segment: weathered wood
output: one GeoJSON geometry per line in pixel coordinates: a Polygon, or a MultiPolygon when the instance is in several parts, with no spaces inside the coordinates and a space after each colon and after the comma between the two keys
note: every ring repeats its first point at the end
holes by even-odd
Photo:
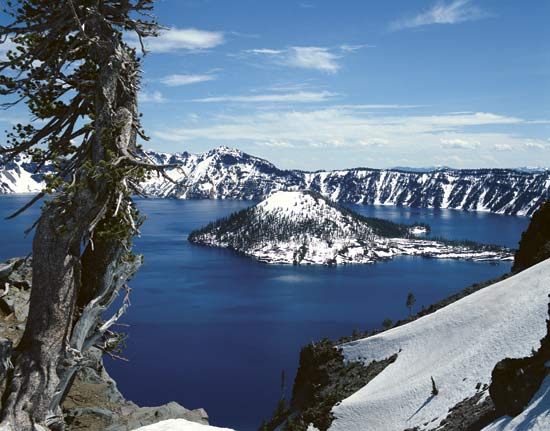
{"type": "MultiPolygon", "coordinates": [[[[120,28],[136,31],[141,38],[156,33],[156,21],[134,20],[129,16],[151,9],[152,0],[139,0],[120,2],[108,0],[61,0],[29,3],[28,8],[43,7],[41,13],[32,15],[40,24],[26,18],[16,19],[12,26],[0,28],[0,35],[19,34],[33,34],[42,24],[45,37],[35,44],[30,40],[28,58],[16,57],[0,63],[0,73],[10,65],[30,69],[33,57],[43,64],[4,88],[7,95],[14,88],[22,87],[30,99],[36,96],[31,80],[47,67],[65,81],[61,66],[75,51],[70,46],[62,58],[56,58],[59,39],[74,38],[73,44],[86,53],[81,59],[89,64],[90,80],[73,84],[77,94],[71,102],[40,129],[21,134],[21,140],[8,150],[11,156],[32,147],[50,136],[55,137],[48,143],[49,155],[73,152],[71,138],[84,135],[85,139],[69,164],[70,169],[56,179],[72,178],[60,187],[55,201],[46,206],[37,224],[33,245],[33,287],[30,298],[29,315],[22,339],[12,354],[0,343],[0,377],[5,376],[5,387],[0,422],[0,431],[64,430],[60,405],[71,384],[74,375],[82,365],[83,353],[108,335],[109,329],[129,306],[127,299],[106,323],[101,321],[102,315],[114,301],[141,264],[141,260],[129,252],[130,242],[138,227],[128,188],[133,170],[146,167],[138,156],[136,141],[139,129],[137,94],[139,87],[139,62],[128,46],[123,43],[120,28]],[[93,128],[85,130],[74,128],[80,115],[91,115],[93,128]],[[8,372],[9,356],[15,367],[8,372]]],[[[62,97],[66,90],[52,77],[51,89],[46,82],[44,88],[62,97]]]]}

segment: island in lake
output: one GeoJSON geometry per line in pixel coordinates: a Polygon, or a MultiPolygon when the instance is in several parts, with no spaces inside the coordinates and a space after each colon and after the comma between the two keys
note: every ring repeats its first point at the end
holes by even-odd
{"type": "Polygon", "coordinates": [[[400,224],[377,218],[365,217],[337,204],[318,194],[310,191],[278,191],[256,205],[209,224],[201,229],[191,232],[188,239],[191,243],[227,248],[267,263],[290,264],[314,264],[325,265],[370,263],[400,255],[420,256],[433,258],[462,259],[481,261],[492,261],[511,260],[513,255],[510,249],[498,246],[481,244],[470,241],[453,241],[442,239],[419,238],[418,235],[430,232],[429,225],[418,223],[410,225],[400,224]]]}

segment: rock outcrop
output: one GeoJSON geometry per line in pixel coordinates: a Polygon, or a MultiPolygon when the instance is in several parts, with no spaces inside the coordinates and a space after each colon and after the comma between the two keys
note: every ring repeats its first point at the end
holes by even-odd
{"type": "Polygon", "coordinates": [[[550,258],[550,201],[547,201],[535,212],[527,229],[522,235],[518,250],[515,255],[514,264],[512,270],[514,272],[519,272],[544,260],[550,258]]]}
{"type": "MultiPolygon", "coordinates": [[[[94,348],[85,353],[85,366],[77,375],[62,407],[64,412],[68,431],[129,431],[142,426],[170,419],[183,419],[202,424],[208,424],[208,415],[203,409],[189,410],[174,402],[158,407],[140,407],[124,398],[117,388],[116,384],[104,368],[101,352],[94,348]]],[[[31,258],[14,258],[0,265],[0,287],[4,288],[0,296],[0,349],[4,350],[16,345],[22,336],[25,326],[32,283],[31,258]]],[[[0,364],[0,381],[3,374],[4,364],[0,364]]]]}

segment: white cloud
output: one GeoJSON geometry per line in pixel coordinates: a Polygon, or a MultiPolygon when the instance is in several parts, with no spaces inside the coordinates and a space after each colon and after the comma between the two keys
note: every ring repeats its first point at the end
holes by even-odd
{"type": "Polygon", "coordinates": [[[278,55],[283,53],[284,51],[272,49],[264,48],[260,48],[262,49],[252,49],[246,50],[243,52],[250,54],[257,54],[274,55],[278,55]]]}
{"type": "Polygon", "coordinates": [[[162,103],[166,102],[166,98],[164,97],[160,91],[155,91],[151,92],[141,91],[138,96],[138,100],[141,102],[146,103],[162,103]]]}
{"type": "Polygon", "coordinates": [[[448,148],[442,148],[442,139],[454,148],[468,146],[481,150],[493,151],[494,144],[505,144],[521,146],[525,140],[516,136],[500,133],[479,132],[477,126],[524,123],[521,119],[490,113],[470,113],[430,115],[375,116],[348,108],[329,107],[322,109],[299,111],[278,110],[268,111],[260,111],[247,115],[221,116],[210,120],[208,126],[188,127],[181,129],[164,129],[153,134],[159,138],[173,141],[194,140],[210,140],[214,142],[222,140],[239,144],[277,141],[291,144],[297,148],[322,146],[368,148],[376,152],[392,148],[410,149],[412,151],[431,149],[449,155],[448,148]]]}
{"type": "Polygon", "coordinates": [[[300,92],[281,94],[263,94],[239,96],[224,96],[203,98],[192,100],[195,102],[202,102],[206,103],[219,102],[258,103],[277,103],[281,102],[290,103],[313,103],[326,101],[338,95],[339,94],[326,91],[316,92],[312,92],[300,91],[300,92]]]}
{"type": "Polygon", "coordinates": [[[188,85],[215,80],[218,78],[214,75],[206,74],[173,74],[164,77],[160,79],[160,82],[165,85],[171,87],[188,85]]]}
{"type": "Polygon", "coordinates": [[[284,141],[270,140],[272,141],[268,141],[257,143],[258,147],[259,146],[274,148],[294,148],[294,145],[288,142],[284,141]]]}
{"type": "Polygon", "coordinates": [[[339,49],[347,53],[352,53],[359,50],[363,48],[369,47],[370,48],[375,47],[373,46],[364,44],[360,45],[343,44],[341,45],[340,45],[339,49]]]}
{"type": "Polygon", "coordinates": [[[476,149],[480,147],[480,141],[471,141],[460,138],[442,138],[441,143],[444,148],[453,149],[466,149],[471,150],[476,149]]]}
{"type": "Polygon", "coordinates": [[[357,104],[355,105],[339,105],[338,108],[346,109],[361,110],[387,110],[400,109],[404,109],[423,108],[428,106],[426,105],[418,105],[396,104],[357,104]]]}
{"type": "Polygon", "coordinates": [[[477,6],[472,4],[472,0],[452,0],[448,2],[439,1],[429,9],[414,16],[397,20],[390,24],[390,30],[397,30],[418,27],[435,24],[453,24],[466,21],[479,20],[490,15],[477,6]]]}
{"type": "Polygon", "coordinates": [[[508,144],[496,143],[493,148],[497,151],[512,151],[513,149],[512,145],[508,144]]]}
{"type": "Polygon", "coordinates": [[[352,53],[366,46],[367,45],[355,45],[343,44],[337,48],[333,48],[313,46],[295,46],[287,48],[283,50],[266,48],[252,49],[242,51],[246,55],[260,55],[265,56],[276,64],[296,68],[315,70],[333,75],[341,69],[339,62],[343,55],[352,53]]]}
{"type": "Polygon", "coordinates": [[[539,141],[532,140],[524,143],[525,148],[529,150],[542,150],[546,149],[546,145],[543,142],[539,141]]]}
{"type": "Polygon", "coordinates": [[[386,145],[390,143],[388,139],[380,138],[374,138],[372,139],[361,139],[357,141],[358,145],[365,147],[381,147],[386,145]]]}
{"type": "Polygon", "coordinates": [[[316,47],[290,47],[283,62],[292,67],[317,70],[332,74],[336,73],[341,68],[337,61],[340,57],[333,53],[328,48],[316,47]]]}
{"type": "MultiPolygon", "coordinates": [[[[226,41],[222,32],[200,30],[193,28],[181,29],[175,28],[171,28],[162,32],[157,38],[147,38],[145,41],[145,46],[148,51],[155,53],[166,53],[182,51],[187,51],[189,52],[210,49],[220,45],[226,41]]],[[[136,38],[132,33],[128,36],[133,46],[135,46],[137,42],[136,38]]]]}

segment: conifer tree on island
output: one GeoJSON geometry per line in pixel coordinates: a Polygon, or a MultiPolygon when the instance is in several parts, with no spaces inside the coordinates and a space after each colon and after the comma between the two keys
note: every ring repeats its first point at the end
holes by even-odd
{"type": "Polygon", "coordinates": [[[0,151],[5,164],[20,154],[29,154],[39,167],[48,162],[53,164],[55,171],[46,177],[47,188],[17,213],[22,211],[46,195],[47,200],[36,223],[32,252],[33,282],[28,321],[20,343],[12,348],[7,340],[2,340],[2,364],[13,364],[0,373],[3,391],[0,430],[20,431],[65,429],[60,406],[74,375],[82,365],[83,353],[93,345],[107,352],[116,336],[110,329],[127,307],[129,289],[126,283],[140,266],[141,258],[132,253],[132,240],[142,220],[130,197],[139,191],[137,184],[153,169],[163,169],[143,160],[136,141],[139,136],[146,138],[140,125],[137,96],[140,83],[140,53],[126,42],[124,37],[133,37],[142,44],[143,38],[157,35],[159,27],[152,14],[153,0],[16,0],[3,2],[2,12],[9,17],[11,23],[0,28],[1,42],[15,45],[0,62],[0,91],[4,108],[24,102],[34,120],[29,125],[17,125],[0,151]],[[103,320],[102,316],[120,292],[125,299],[111,317],[103,320]]]}

